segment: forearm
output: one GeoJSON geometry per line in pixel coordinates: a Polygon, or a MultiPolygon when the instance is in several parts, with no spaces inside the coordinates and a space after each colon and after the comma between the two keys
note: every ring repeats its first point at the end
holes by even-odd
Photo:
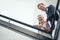
{"type": "Polygon", "coordinates": [[[50,31],[52,30],[50,28],[42,27],[49,32],[50,31]]]}
{"type": "Polygon", "coordinates": [[[46,27],[42,27],[46,30],[48,29],[46,27]]]}

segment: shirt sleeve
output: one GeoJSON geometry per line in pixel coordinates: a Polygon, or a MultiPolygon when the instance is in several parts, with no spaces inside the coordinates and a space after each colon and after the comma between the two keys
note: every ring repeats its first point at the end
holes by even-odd
{"type": "Polygon", "coordinates": [[[50,25],[48,24],[45,25],[47,26],[45,27],[50,28],[50,25]]]}

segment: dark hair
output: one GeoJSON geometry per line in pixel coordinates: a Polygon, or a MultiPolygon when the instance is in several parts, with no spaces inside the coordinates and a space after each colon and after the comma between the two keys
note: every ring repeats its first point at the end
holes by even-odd
{"type": "Polygon", "coordinates": [[[40,5],[45,5],[42,3],[40,3],[37,5],[38,9],[40,5]]]}

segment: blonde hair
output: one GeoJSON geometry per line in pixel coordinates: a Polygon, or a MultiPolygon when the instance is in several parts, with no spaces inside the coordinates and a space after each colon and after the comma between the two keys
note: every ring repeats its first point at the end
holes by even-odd
{"type": "Polygon", "coordinates": [[[41,15],[36,16],[39,18],[40,17],[41,17],[45,18],[41,15]]]}

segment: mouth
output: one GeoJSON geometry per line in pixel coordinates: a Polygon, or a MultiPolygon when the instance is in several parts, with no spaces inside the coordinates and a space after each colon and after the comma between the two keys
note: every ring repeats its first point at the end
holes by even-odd
{"type": "Polygon", "coordinates": [[[42,19],[38,20],[40,21],[44,20],[42,19]]]}

